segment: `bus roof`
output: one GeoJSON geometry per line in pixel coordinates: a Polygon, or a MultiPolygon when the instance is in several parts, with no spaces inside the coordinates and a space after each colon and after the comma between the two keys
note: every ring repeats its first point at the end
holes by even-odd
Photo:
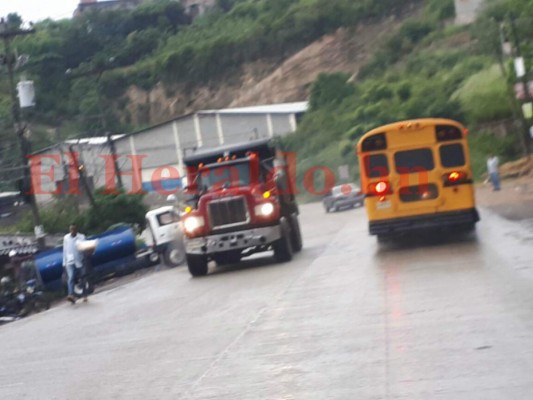
{"type": "Polygon", "coordinates": [[[358,142],[357,147],[358,152],[361,152],[361,148],[363,140],[375,134],[385,132],[399,130],[402,126],[407,127],[411,126],[416,127],[417,123],[421,127],[431,125],[453,125],[463,130],[466,128],[460,123],[454,120],[442,118],[422,118],[420,119],[416,119],[400,121],[380,126],[371,130],[366,133],[360,138],[358,142]]]}

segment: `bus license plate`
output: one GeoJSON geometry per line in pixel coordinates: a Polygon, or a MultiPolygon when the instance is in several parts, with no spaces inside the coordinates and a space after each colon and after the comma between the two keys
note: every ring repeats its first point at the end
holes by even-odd
{"type": "Polygon", "coordinates": [[[391,203],[388,199],[387,201],[383,201],[379,202],[376,203],[376,208],[379,210],[383,209],[387,209],[391,208],[391,203]]]}

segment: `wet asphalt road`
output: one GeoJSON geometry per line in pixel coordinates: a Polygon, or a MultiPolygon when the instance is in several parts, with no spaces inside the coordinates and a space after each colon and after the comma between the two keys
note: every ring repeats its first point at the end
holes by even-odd
{"type": "Polygon", "coordinates": [[[374,238],[367,235],[366,216],[362,209],[326,215],[317,203],[301,207],[305,249],[289,264],[273,264],[269,256],[248,261],[237,267],[213,268],[207,278],[191,279],[185,267],[156,272],[93,296],[88,304],[61,305],[49,311],[0,327],[0,399],[220,399],[243,400],[252,399],[321,400],[328,399],[485,400],[532,399],[533,387],[533,233],[523,225],[503,220],[485,211],[476,236],[461,240],[433,238],[422,243],[378,246],[374,238]]]}

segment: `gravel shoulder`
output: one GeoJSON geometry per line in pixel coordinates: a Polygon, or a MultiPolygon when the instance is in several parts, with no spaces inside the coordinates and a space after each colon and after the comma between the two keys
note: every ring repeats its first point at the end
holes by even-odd
{"type": "Polygon", "coordinates": [[[507,179],[502,181],[502,190],[495,193],[489,183],[478,184],[476,187],[476,199],[479,206],[488,209],[509,220],[517,221],[528,220],[533,220],[533,175],[531,174],[519,178],[507,179]]]}

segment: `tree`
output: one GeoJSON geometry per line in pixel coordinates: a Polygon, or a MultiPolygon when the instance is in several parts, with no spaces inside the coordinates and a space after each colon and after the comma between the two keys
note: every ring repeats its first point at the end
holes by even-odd
{"type": "Polygon", "coordinates": [[[350,96],[355,93],[355,88],[352,84],[348,82],[349,76],[348,74],[340,73],[329,74],[321,73],[313,84],[310,97],[310,107],[314,110],[331,104],[340,103],[345,98],[350,96]]]}
{"type": "Polygon", "coordinates": [[[9,28],[14,30],[20,28],[23,22],[21,16],[16,13],[9,13],[7,17],[7,21],[9,28]]]}

